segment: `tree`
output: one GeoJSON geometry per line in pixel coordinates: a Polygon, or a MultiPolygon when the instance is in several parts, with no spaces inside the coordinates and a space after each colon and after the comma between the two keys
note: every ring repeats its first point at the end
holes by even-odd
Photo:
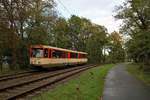
{"type": "Polygon", "coordinates": [[[72,48],[74,48],[78,50],[80,50],[78,46],[78,45],[80,42],[79,36],[80,36],[82,32],[81,28],[82,30],[82,21],[80,17],[74,15],[73,14],[69,20],[68,19],[69,25],[69,34],[72,46],[72,48]]]}
{"type": "MultiPolygon", "coordinates": [[[[28,48],[30,44],[38,43],[43,44],[49,44],[49,38],[48,38],[51,33],[50,34],[51,28],[49,27],[53,25],[52,21],[53,22],[56,17],[56,14],[54,10],[52,9],[55,5],[56,4],[52,1],[54,0],[19,0],[1,0],[0,3],[0,10],[1,12],[0,17],[0,21],[2,22],[0,26],[0,31],[1,29],[0,35],[3,37],[5,37],[4,39],[2,38],[1,47],[5,47],[5,50],[0,51],[0,56],[10,56],[11,60],[11,68],[15,67],[18,64],[23,64],[19,62],[23,61],[25,62],[28,60],[24,58],[26,58],[28,54],[27,55],[28,51],[27,48],[28,48]],[[2,52],[2,51],[10,50],[6,53],[2,52]]],[[[27,64],[28,63],[21,65],[19,66],[26,66],[27,64]]]]}
{"type": "MultiPolygon", "coordinates": [[[[1,0],[0,4],[2,5],[0,7],[2,15],[1,17],[0,15],[1,19],[2,23],[3,21],[2,25],[6,24],[4,25],[6,25],[5,28],[5,29],[9,29],[9,32],[10,30],[8,37],[9,35],[9,38],[11,37],[11,39],[8,39],[9,43],[9,44],[7,44],[8,46],[11,42],[12,44],[9,46],[12,52],[10,56],[12,56],[12,61],[11,65],[14,66],[15,66],[16,62],[16,48],[18,41],[18,34],[17,25],[17,21],[16,23],[17,16],[16,12],[17,8],[16,5],[17,7],[17,2],[14,0],[1,0]]],[[[3,34],[5,33],[0,33],[3,34]]]]}
{"type": "Polygon", "coordinates": [[[91,31],[89,30],[92,28],[89,28],[93,26],[92,25],[91,21],[85,18],[81,18],[77,16],[73,15],[72,15],[70,19],[68,20],[69,26],[69,36],[71,41],[72,47],[73,48],[74,48],[81,51],[85,51],[86,47],[86,44],[87,40],[90,36],[91,31]]]}
{"type": "MultiPolygon", "coordinates": [[[[126,43],[128,54],[128,56],[132,58],[135,62],[139,62],[146,65],[150,65],[150,33],[150,1],[148,0],[127,0],[122,6],[118,7],[117,11],[117,15],[115,17],[118,19],[123,19],[124,25],[123,23],[122,30],[121,28],[122,33],[130,35],[131,39],[126,43]]],[[[144,69],[144,66],[143,67],[144,69]]]]}
{"type": "Polygon", "coordinates": [[[112,32],[109,36],[110,41],[108,42],[110,42],[108,46],[109,46],[109,50],[110,50],[108,58],[110,61],[111,62],[115,63],[119,62],[123,62],[125,59],[125,51],[123,47],[123,43],[122,38],[119,34],[120,33],[118,33],[114,31],[115,32],[112,32]]]}
{"type": "Polygon", "coordinates": [[[106,29],[102,26],[98,25],[93,25],[93,27],[91,27],[92,36],[91,34],[90,38],[88,38],[87,45],[87,50],[89,57],[89,61],[93,63],[104,63],[103,58],[104,60],[104,56],[103,56],[104,54],[102,53],[105,45],[107,44],[107,33],[106,29]]]}
{"type": "Polygon", "coordinates": [[[60,18],[57,19],[55,24],[53,28],[53,44],[52,42],[53,46],[65,48],[71,48],[72,47],[70,38],[69,33],[69,27],[68,23],[66,19],[60,17],[60,18]]]}

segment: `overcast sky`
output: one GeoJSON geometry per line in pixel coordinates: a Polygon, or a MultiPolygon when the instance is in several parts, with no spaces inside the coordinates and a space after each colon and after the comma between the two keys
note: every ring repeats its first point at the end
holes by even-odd
{"type": "Polygon", "coordinates": [[[55,0],[56,4],[57,2],[57,7],[58,11],[62,14],[61,15],[67,18],[69,18],[71,14],[77,15],[81,17],[84,17],[89,19],[94,23],[105,26],[108,30],[109,33],[115,31],[113,30],[118,31],[119,27],[119,26],[121,23],[121,21],[117,20],[114,19],[113,16],[115,14],[114,10],[115,6],[122,4],[124,0],[55,0]],[[65,6],[69,11],[68,11],[63,7],[65,6]]]}

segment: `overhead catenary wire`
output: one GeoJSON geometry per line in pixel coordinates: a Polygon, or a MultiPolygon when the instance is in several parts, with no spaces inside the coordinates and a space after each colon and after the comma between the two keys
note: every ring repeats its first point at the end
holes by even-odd
{"type": "Polygon", "coordinates": [[[69,15],[73,15],[68,9],[60,0],[55,0],[59,2],[56,3],[59,3],[61,6],[62,4],[62,6],[65,12],[66,11],[69,15]]]}

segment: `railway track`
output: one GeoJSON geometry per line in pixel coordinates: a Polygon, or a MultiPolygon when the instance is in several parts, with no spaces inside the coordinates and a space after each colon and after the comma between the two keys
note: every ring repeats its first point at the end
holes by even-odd
{"type": "Polygon", "coordinates": [[[11,74],[7,75],[4,75],[0,76],[0,82],[3,81],[4,81],[8,80],[22,77],[31,75],[32,74],[35,72],[36,73],[38,71],[32,70],[30,71],[26,71],[18,73],[11,74]]]}
{"type": "Polygon", "coordinates": [[[96,66],[87,65],[85,66],[83,66],[71,68],[57,71],[42,73],[41,73],[34,75],[29,76],[11,80],[2,82],[0,82],[0,86],[4,85],[2,86],[4,87],[0,87],[0,98],[3,100],[10,100],[18,98],[31,93],[35,91],[50,85],[54,84],[63,80],[76,74],[86,70],[90,68],[94,67],[96,66]]]}

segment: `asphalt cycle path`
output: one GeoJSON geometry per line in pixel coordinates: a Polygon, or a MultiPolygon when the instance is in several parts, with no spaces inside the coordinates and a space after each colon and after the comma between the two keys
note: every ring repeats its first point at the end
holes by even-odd
{"type": "Polygon", "coordinates": [[[150,87],[146,86],[145,84],[134,77],[134,76],[127,72],[126,67],[126,65],[124,64],[119,64],[117,65],[110,70],[106,77],[105,83],[104,85],[104,89],[103,93],[102,100],[150,100],[150,87]]]}

